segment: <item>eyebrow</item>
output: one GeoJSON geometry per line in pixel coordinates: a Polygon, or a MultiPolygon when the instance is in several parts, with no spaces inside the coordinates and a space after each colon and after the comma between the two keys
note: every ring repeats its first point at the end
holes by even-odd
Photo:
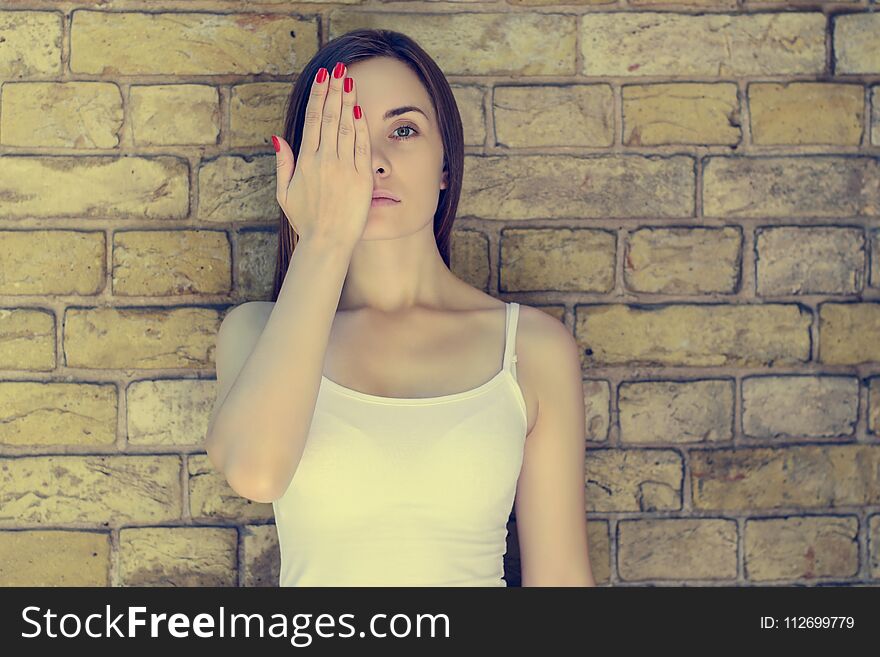
{"type": "Polygon", "coordinates": [[[389,119],[402,114],[413,111],[421,113],[426,119],[430,122],[429,118],[423,110],[418,107],[410,105],[406,105],[408,106],[403,106],[389,110],[384,114],[383,119],[387,121],[389,119]]]}

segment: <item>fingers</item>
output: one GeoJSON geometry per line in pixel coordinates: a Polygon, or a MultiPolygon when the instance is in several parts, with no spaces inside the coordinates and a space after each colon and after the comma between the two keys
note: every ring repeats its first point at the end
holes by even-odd
{"type": "Polygon", "coordinates": [[[273,144],[276,150],[276,198],[282,206],[286,201],[287,192],[294,170],[294,155],[291,148],[284,139],[273,134],[273,144]]]}
{"type": "Polygon", "coordinates": [[[300,156],[315,154],[320,146],[322,118],[326,96],[329,85],[329,77],[326,68],[321,67],[312,84],[304,120],[303,137],[300,149],[300,156]],[[318,80],[323,74],[323,80],[319,83],[318,80]]]}
{"type": "Polygon", "coordinates": [[[360,173],[367,173],[372,182],[371,159],[371,146],[369,128],[366,116],[359,107],[361,117],[354,119],[355,131],[356,136],[354,158],[355,169],[360,173]]]}
{"type": "Polygon", "coordinates": [[[356,99],[356,92],[353,78],[343,77],[342,109],[339,123],[338,150],[338,157],[345,162],[353,162],[354,156],[355,131],[353,109],[356,99]]]}
{"type": "Polygon", "coordinates": [[[342,86],[346,68],[343,63],[337,62],[330,80],[329,89],[321,121],[321,135],[320,150],[328,154],[338,155],[338,136],[342,103],[342,86]]]}

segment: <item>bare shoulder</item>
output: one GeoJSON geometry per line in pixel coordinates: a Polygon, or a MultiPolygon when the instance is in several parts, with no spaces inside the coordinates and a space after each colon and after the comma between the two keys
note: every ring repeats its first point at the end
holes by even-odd
{"type": "Polygon", "coordinates": [[[580,349],[573,335],[565,325],[553,316],[537,308],[521,304],[517,336],[517,370],[529,411],[529,432],[534,427],[541,398],[553,396],[581,381],[580,349]]]}

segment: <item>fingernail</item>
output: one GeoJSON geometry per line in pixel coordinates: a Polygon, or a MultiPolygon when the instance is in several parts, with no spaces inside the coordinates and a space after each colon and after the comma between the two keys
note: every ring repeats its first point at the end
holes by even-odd
{"type": "Polygon", "coordinates": [[[323,83],[327,76],[328,72],[326,68],[322,67],[318,70],[316,77],[316,83],[323,83]]]}
{"type": "Polygon", "coordinates": [[[276,153],[280,151],[280,143],[278,139],[275,135],[272,135],[272,139],[274,148],[276,153]]]}

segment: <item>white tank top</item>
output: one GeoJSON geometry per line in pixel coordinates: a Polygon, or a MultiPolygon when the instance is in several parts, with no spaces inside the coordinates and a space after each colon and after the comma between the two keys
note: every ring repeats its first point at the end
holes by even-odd
{"type": "Polygon", "coordinates": [[[390,398],[359,392],[322,377],[311,427],[302,458],[285,493],[273,503],[281,560],[279,586],[505,586],[503,564],[509,520],[522,463],[527,427],[527,408],[516,377],[515,341],[519,304],[511,302],[506,305],[505,346],[501,370],[490,380],[471,390],[430,398],[390,398]]]}

